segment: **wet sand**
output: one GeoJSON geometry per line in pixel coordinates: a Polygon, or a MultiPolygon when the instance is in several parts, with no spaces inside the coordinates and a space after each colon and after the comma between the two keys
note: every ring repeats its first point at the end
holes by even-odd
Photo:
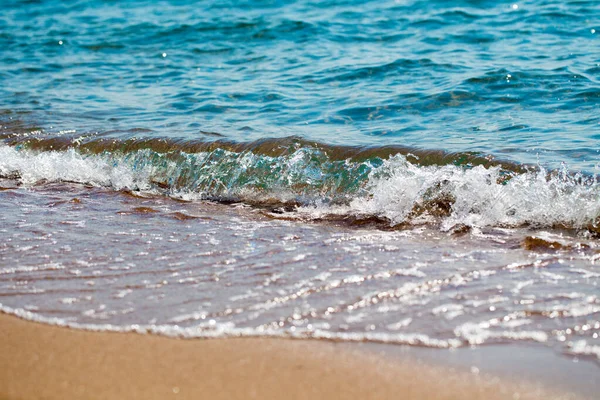
{"type": "Polygon", "coordinates": [[[97,399],[163,399],[167,398],[222,399],[368,399],[526,399],[575,398],[551,391],[544,393],[536,386],[503,382],[497,378],[409,360],[399,361],[361,350],[351,350],[347,345],[328,342],[276,339],[230,339],[186,340],[128,333],[105,333],[81,331],[30,322],[0,313],[0,399],[65,399],[74,398],[97,399]]]}

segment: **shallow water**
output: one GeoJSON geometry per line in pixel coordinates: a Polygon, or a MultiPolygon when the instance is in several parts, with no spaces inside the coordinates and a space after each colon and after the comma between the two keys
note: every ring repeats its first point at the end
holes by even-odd
{"type": "Polygon", "coordinates": [[[273,2],[75,2],[60,6],[50,1],[12,2],[0,14],[0,234],[0,304],[4,311],[35,320],[90,329],[129,330],[188,337],[239,336],[280,336],[394,343],[440,348],[539,342],[561,354],[575,354],[596,363],[600,360],[600,241],[600,187],[598,172],[600,129],[600,63],[599,30],[600,3],[593,1],[531,1],[521,3],[475,2],[273,2]]]}
{"type": "Polygon", "coordinates": [[[37,320],[92,329],[137,330],[186,337],[239,336],[283,336],[385,342],[447,348],[525,340],[544,343],[562,352],[597,358],[600,340],[598,285],[600,279],[598,242],[564,234],[534,231],[549,242],[562,242],[563,248],[542,247],[533,252],[523,248],[530,229],[475,229],[461,236],[425,227],[396,231],[350,227],[336,223],[312,223],[274,219],[277,214],[239,204],[229,206],[204,202],[184,202],[163,198],[143,198],[70,184],[48,184],[31,189],[11,188],[0,192],[5,211],[1,218],[5,241],[1,246],[0,293],[5,311],[37,320]]]}

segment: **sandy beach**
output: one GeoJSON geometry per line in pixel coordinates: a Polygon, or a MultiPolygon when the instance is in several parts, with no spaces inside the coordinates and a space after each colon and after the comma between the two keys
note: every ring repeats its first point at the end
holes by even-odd
{"type": "Polygon", "coordinates": [[[307,399],[484,400],[600,399],[600,0],[454,1],[389,1],[331,0],[257,1],[213,0],[109,1],[2,0],[0,26],[0,400],[307,399]]]}
{"type": "Polygon", "coordinates": [[[576,398],[571,395],[560,395],[553,391],[544,392],[536,386],[503,382],[495,377],[407,360],[398,361],[331,342],[273,339],[230,339],[184,340],[129,333],[102,333],[81,331],[30,322],[0,313],[0,366],[0,399],[120,399],[204,398],[209,399],[417,399],[516,399],[576,398]]]}

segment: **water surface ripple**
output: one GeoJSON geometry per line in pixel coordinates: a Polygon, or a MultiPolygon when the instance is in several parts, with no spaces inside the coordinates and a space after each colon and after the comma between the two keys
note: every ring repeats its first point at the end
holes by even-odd
{"type": "Polygon", "coordinates": [[[598,162],[598,142],[600,131],[600,4],[596,1],[556,1],[534,0],[517,3],[490,1],[296,1],[290,2],[188,1],[90,2],[12,1],[4,5],[0,21],[0,108],[4,119],[24,119],[49,132],[75,130],[80,133],[98,132],[124,138],[137,128],[146,137],[200,137],[212,131],[239,142],[294,135],[333,144],[372,145],[396,145],[453,151],[477,151],[527,163],[541,162],[553,168],[565,161],[571,168],[592,171],[598,162]]]}

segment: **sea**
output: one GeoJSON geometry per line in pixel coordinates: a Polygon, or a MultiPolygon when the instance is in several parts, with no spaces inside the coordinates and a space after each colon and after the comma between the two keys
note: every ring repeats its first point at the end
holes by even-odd
{"type": "Polygon", "coordinates": [[[0,310],[29,320],[95,331],[130,331],[185,338],[242,337],[279,337],[390,344],[441,349],[538,346],[599,371],[600,350],[600,2],[596,0],[457,1],[379,0],[262,1],[227,0],[101,1],[1,0],[0,17],[0,310]]]}

